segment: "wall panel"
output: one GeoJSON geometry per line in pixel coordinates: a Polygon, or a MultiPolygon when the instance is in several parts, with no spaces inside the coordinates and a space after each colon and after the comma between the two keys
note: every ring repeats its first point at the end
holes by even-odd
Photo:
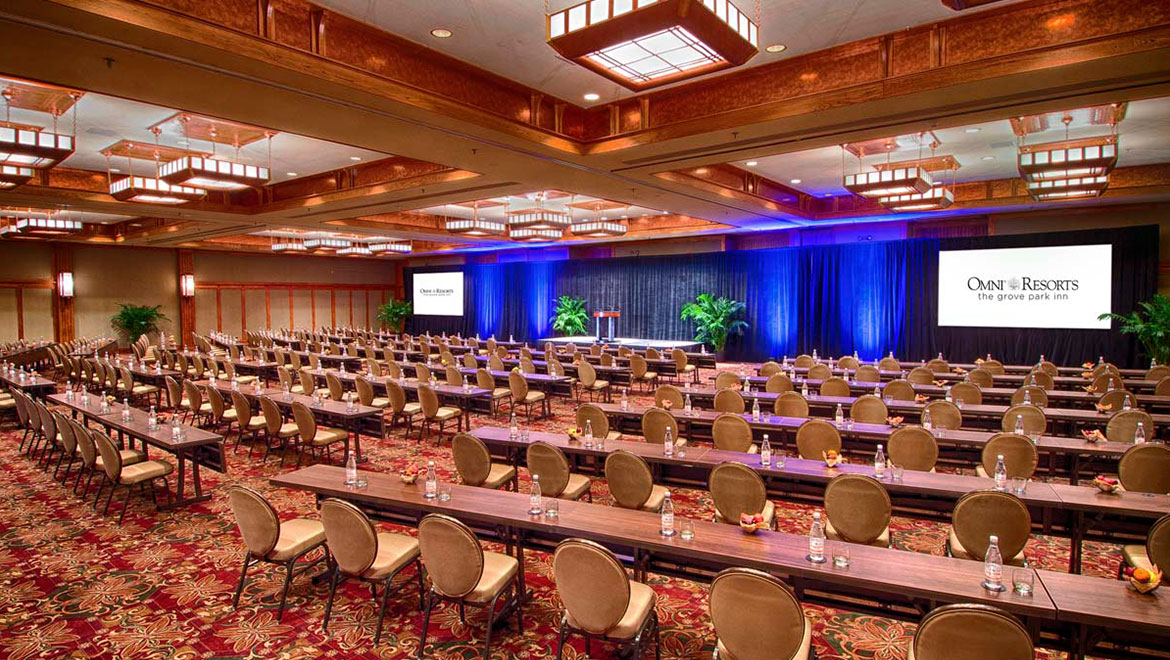
{"type": "MultiPolygon", "coordinates": [[[[24,323],[24,335],[27,340],[53,339],[52,308],[52,293],[50,289],[23,289],[24,323]]],[[[107,321],[104,328],[96,329],[91,334],[103,334],[109,336],[113,334],[107,321]]],[[[90,336],[80,334],[77,336],[90,336]]]]}
{"type": "Polygon", "coordinates": [[[242,326],[241,321],[242,317],[241,312],[241,293],[239,288],[223,288],[221,291],[221,297],[220,301],[222,317],[222,331],[229,334],[240,335],[242,326]]]}
{"type": "Polygon", "coordinates": [[[217,330],[216,295],[216,290],[197,288],[195,298],[196,318],[195,333],[206,335],[209,331],[217,330]]]}
{"type": "Polygon", "coordinates": [[[313,295],[315,310],[315,322],[313,322],[313,327],[319,327],[331,324],[331,307],[330,290],[314,289],[313,295]]]}
{"type": "Polygon", "coordinates": [[[294,290],[293,295],[294,327],[306,328],[310,326],[311,320],[311,308],[312,292],[308,290],[294,290]]]}
{"type": "Polygon", "coordinates": [[[286,329],[290,328],[290,318],[289,291],[286,289],[273,288],[268,290],[270,296],[272,329],[286,329]]]}
{"type": "Polygon", "coordinates": [[[174,331],[178,322],[178,301],[174,251],[162,249],[78,246],[74,250],[73,262],[75,287],[75,326],[78,337],[110,333],[109,318],[118,312],[120,303],[150,306],[159,305],[169,320],[163,324],[167,331],[174,331]]]}
{"type": "Polygon", "coordinates": [[[376,292],[364,290],[357,290],[353,292],[353,325],[356,327],[368,327],[372,321],[372,317],[367,320],[367,295],[372,301],[376,296],[376,292]]]}
{"type": "Polygon", "coordinates": [[[0,342],[10,342],[18,339],[17,289],[0,287],[0,316],[5,322],[0,324],[0,342]]]}
{"type": "Polygon", "coordinates": [[[245,292],[246,329],[253,330],[263,329],[267,328],[266,319],[265,296],[265,290],[261,289],[247,289],[245,292]]]}

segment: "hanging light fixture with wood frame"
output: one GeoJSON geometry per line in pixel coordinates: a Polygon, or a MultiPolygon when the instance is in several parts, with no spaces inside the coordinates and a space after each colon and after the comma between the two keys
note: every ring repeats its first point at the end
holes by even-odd
{"type": "Polygon", "coordinates": [[[264,186],[269,182],[272,162],[271,145],[275,132],[232,122],[182,113],[150,127],[152,131],[161,130],[163,126],[177,119],[182,128],[184,138],[189,145],[193,139],[203,139],[210,143],[213,153],[209,156],[188,155],[164,164],[160,171],[160,178],[170,184],[213,190],[239,190],[264,186]],[[268,139],[268,167],[264,167],[244,164],[239,157],[241,148],[262,138],[268,139]],[[233,162],[216,156],[216,147],[220,143],[233,148],[235,153],[233,162]]]}
{"type": "Polygon", "coordinates": [[[37,169],[50,169],[73,154],[76,147],[77,101],[83,96],[82,92],[19,81],[7,81],[5,88],[0,92],[5,104],[5,119],[0,125],[0,164],[37,169]],[[14,106],[28,110],[46,112],[52,116],[53,125],[51,130],[36,126],[12,123],[11,111],[14,106]],[[72,134],[67,135],[58,132],[58,119],[72,108],[72,134]]]}

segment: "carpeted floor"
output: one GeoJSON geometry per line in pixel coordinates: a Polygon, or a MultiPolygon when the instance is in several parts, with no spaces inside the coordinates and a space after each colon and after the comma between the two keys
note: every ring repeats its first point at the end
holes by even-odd
{"type": "MultiPolygon", "coordinates": [[[[314,587],[307,576],[294,581],[283,621],[275,620],[282,575],[275,571],[254,570],[237,611],[230,604],[244,550],[224,493],[230,484],[246,484],[266,494],[284,517],[315,516],[312,497],[270,487],[266,479],[285,470],[274,457],[265,462],[230,449],[227,475],[205,471],[205,484],[215,495],[210,502],[173,512],[156,512],[149,502],[134,498],[124,524],[117,526],[116,503],[104,518],[17,452],[20,436],[7,421],[0,442],[0,659],[67,658],[147,658],[171,660],[203,658],[405,658],[417,655],[422,621],[411,571],[398,578],[402,589],[391,596],[382,644],[372,646],[376,609],[368,588],[353,583],[341,589],[328,634],[320,629],[328,587],[314,587]]],[[[819,659],[903,659],[915,625],[884,618],[812,606],[805,607],[814,624],[813,644],[819,659]]],[[[649,582],[658,595],[663,658],[710,659],[714,639],[707,615],[706,585],[654,576],[649,582]]],[[[494,634],[492,658],[536,659],[555,656],[559,607],[547,554],[528,553],[526,571],[535,599],[526,606],[525,631],[519,635],[513,619],[494,634]]],[[[419,444],[396,431],[387,439],[363,441],[370,471],[395,471],[433,459],[447,480],[455,476],[449,445],[419,444]]],[[[477,658],[481,652],[482,614],[470,613],[465,627],[454,608],[441,605],[433,617],[426,650],[428,658],[477,658]]],[[[946,527],[932,522],[895,518],[892,524],[892,543],[899,548],[942,555],[946,527]]],[[[1067,570],[1067,540],[1035,536],[1024,551],[1030,563],[1046,569],[1067,570]]],[[[1083,572],[1112,577],[1121,553],[1117,545],[1088,544],[1083,572]]],[[[705,491],[675,489],[679,515],[708,519],[714,511],[705,491]]],[[[811,516],[810,507],[778,503],[781,530],[804,534],[811,516]]],[[[574,405],[558,398],[553,419],[535,423],[533,429],[563,429],[573,415],[574,405]]],[[[594,500],[602,505],[610,503],[603,480],[593,485],[594,500]]],[[[583,643],[578,639],[563,657],[586,658],[583,643]]],[[[506,420],[476,416],[475,425],[504,425],[506,420]]],[[[592,657],[610,657],[609,649],[594,643],[592,657]]],[[[1064,655],[1041,652],[1039,658],[1058,658],[1064,655]]],[[[387,531],[414,532],[382,525],[387,531]]]]}

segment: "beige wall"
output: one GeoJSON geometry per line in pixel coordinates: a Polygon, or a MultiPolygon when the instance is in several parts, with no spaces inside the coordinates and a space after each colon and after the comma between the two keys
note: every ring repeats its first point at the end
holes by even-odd
{"type": "Polygon", "coordinates": [[[145,306],[159,305],[169,320],[163,323],[164,331],[173,332],[178,328],[179,316],[176,271],[176,255],[173,250],[144,248],[79,246],[73,250],[75,328],[78,336],[90,336],[113,333],[108,322],[122,303],[145,306]]]}

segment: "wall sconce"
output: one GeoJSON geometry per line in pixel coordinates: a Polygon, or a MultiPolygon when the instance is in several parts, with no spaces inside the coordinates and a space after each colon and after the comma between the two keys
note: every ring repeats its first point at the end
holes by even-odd
{"type": "Polygon", "coordinates": [[[195,294],[195,280],[193,274],[182,274],[180,280],[180,292],[183,297],[193,297],[195,294]]]}
{"type": "Polygon", "coordinates": [[[59,297],[68,298],[74,297],[74,282],[72,272],[63,271],[58,273],[57,278],[57,289],[59,297]]]}

